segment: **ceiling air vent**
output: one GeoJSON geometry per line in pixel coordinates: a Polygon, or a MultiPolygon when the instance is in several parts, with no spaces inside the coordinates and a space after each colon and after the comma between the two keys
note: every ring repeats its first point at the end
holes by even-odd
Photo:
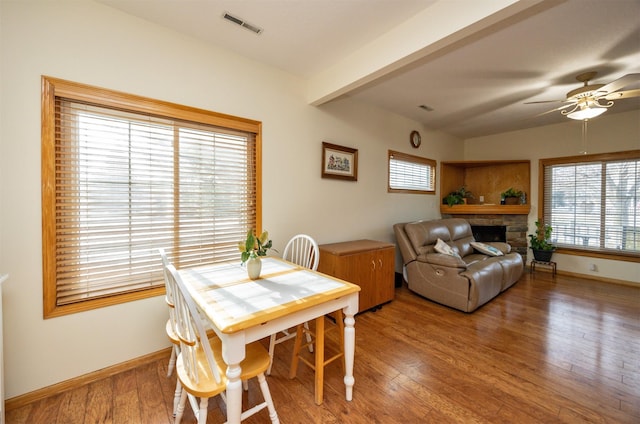
{"type": "Polygon", "coordinates": [[[263,29],[256,26],[247,22],[242,19],[232,15],[227,12],[223,13],[223,18],[246,29],[251,31],[255,33],[256,34],[261,34],[263,30],[263,29]]]}

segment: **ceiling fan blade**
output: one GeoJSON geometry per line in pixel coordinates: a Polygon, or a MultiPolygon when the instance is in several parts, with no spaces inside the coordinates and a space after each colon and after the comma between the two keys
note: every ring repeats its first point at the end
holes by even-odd
{"type": "Polygon", "coordinates": [[[639,97],[640,95],[640,89],[633,89],[635,90],[620,91],[614,92],[598,98],[602,98],[608,100],[613,100],[634,97],[639,97]]]}
{"type": "Polygon", "coordinates": [[[550,103],[565,102],[568,100],[550,100],[546,101],[540,101],[526,102],[523,104],[537,104],[550,103]]]}
{"type": "Polygon", "coordinates": [[[565,105],[555,108],[539,114],[535,115],[536,117],[539,116],[546,115],[546,114],[558,111],[572,106],[575,106],[576,102],[572,102],[565,105]]]}
{"type": "Polygon", "coordinates": [[[605,94],[614,92],[632,83],[640,81],[640,73],[635,73],[631,74],[628,74],[618,79],[599,88],[596,92],[605,94]]]}

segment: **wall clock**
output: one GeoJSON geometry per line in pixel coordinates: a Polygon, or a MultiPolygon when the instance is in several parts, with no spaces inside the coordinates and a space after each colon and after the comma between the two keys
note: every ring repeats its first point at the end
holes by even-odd
{"type": "Polygon", "coordinates": [[[410,135],[410,142],[412,146],[412,147],[417,148],[421,145],[421,136],[419,132],[417,131],[412,131],[410,135]]]}

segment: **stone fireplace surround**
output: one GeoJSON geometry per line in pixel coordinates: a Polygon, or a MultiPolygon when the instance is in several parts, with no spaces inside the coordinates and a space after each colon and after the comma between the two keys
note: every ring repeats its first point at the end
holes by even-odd
{"type": "Polygon", "coordinates": [[[446,214],[442,213],[442,218],[460,218],[465,219],[473,226],[493,226],[502,225],[506,226],[506,242],[511,245],[513,251],[518,252],[523,258],[524,263],[527,264],[527,252],[528,246],[527,242],[528,220],[528,215],[524,214],[446,214]]]}

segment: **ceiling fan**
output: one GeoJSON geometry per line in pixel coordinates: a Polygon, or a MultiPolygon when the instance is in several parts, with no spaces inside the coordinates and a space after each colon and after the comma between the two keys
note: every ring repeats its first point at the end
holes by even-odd
{"type": "Polygon", "coordinates": [[[581,120],[587,120],[596,117],[603,113],[614,104],[613,100],[635,97],[640,97],[640,89],[635,89],[624,91],[617,91],[635,82],[640,81],[640,73],[628,74],[614,81],[607,84],[588,84],[597,74],[596,70],[577,75],[576,79],[584,84],[583,86],[568,92],[565,100],[556,100],[528,102],[524,104],[551,103],[561,102],[563,105],[543,113],[538,116],[560,110],[562,114],[572,119],[581,120]]]}

